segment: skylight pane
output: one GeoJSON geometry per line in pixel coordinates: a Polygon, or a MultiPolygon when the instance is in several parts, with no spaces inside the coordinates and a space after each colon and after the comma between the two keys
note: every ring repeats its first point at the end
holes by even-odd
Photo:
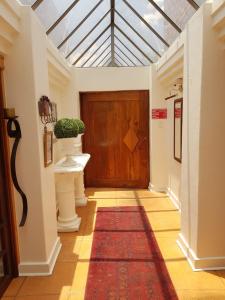
{"type": "Polygon", "coordinates": [[[101,21],[101,20],[106,14],[109,10],[107,5],[103,5],[106,4],[106,1],[102,3],[104,4],[99,6],[99,9],[94,12],[93,13],[83,24],[68,40],[63,46],[61,49],[64,54],[67,55],[74,47],[78,45],[87,34],[94,29],[93,33],[99,30],[99,28],[104,29],[103,27],[106,27],[109,23],[110,14],[109,13],[95,29],[96,24],[101,21]],[[103,26],[101,25],[106,24],[103,26]]]}
{"type": "MultiPolygon", "coordinates": [[[[174,40],[179,34],[179,33],[164,17],[148,0],[137,1],[135,0],[129,0],[129,4],[133,7],[154,30],[169,44],[171,44],[174,40]]],[[[163,3],[170,2],[170,0],[160,0],[161,5],[163,3]]],[[[155,3],[157,3],[158,4],[156,0],[155,3]]]]}
{"type": "Polygon", "coordinates": [[[200,6],[207,0],[195,0],[196,3],[200,6]]]}
{"type": "MultiPolygon", "coordinates": [[[[93,37],[93,34],[77,49],[75,53],[74,53],[69,57],[69,61],[72,63],[75,61],[84,53],[94,41],[97,36],[98,38],[99,34],[103,31],[102,27],[101,30],[98,30],[93,37]]],[[[80,66],[86,61],[89,56],[89,54],[94,53],[92,52],[98,48],[98,47],[109,35],[110,30],[108,29],[99,39],[86,53],[88,55],[84,55],[80,61],[76,64],[76,66],[80,66]]]]}
{"type": "Polygon", "coordinates": [[[157,61],[158,55],[144,42],[120,17],[116,15],[115,18],[115,24],[120,28],[121,28],[124,33],[145,53],[146,53],[149,58],[153,61],[157,61]]]}
{"type": "Polygon", "coordinates": [[[115,62],[118,66],[122,66],[122,65],[115,57],[115,62]]]}
{"type": "MultiPolygon", "coordinates": [[[[116,9],[133,27],[141,36],[151,44],[153,48],[157,50],[162,55],[167,48],[167,47],[147,26],[141,21],[139,17],[134,14],[126,5],[123,1],[117,0],[116,1],[116,9]]],[[[147,6],[145,6],[145,11],[147,11],[147,6]]],[[[138,5],[140,2],[139,0],[138,5]]]]}
{"type": "Polygon", "coordinates": [[[115,45],[127,56],[128,56],[133,63],[138,66],[142,65],[133,54],[128,51],[124,46],[124,45],[119,42],[119,40],[115,39],[115,45]]]}
{"type": "MultiPolygon", "coordinates": [[[[86,16],[93,8],[99,0],[80,0],[77,4],[67,15],[57,26],[50,34],[49,36],[53,41],[56,45],[59,45],[72,31],[86,16]]],[[[59,2],[60,1],[54,0],[55,2],[59,2]]]]}
{"type": "Polygon", "coordinates": [[[124,62],[125,61],[121,60],[121,58],[116,54],[115,53],[115,58],[121,65],[122,66],[127,66],[126,62],[125,64],[124,62]]]}
{"type": "Polygon", "coordinates": [[[90,61],[89,59],[99,47],[104,41],[105,43],[106,38],[108,38],[110,34],[110,30],[107,30],[107,31],[103,36],[99,38],[97,42],[89,49],[78,63],[77,66],[82,67],[84,63],[85,67],[90,65],[89,61],[90,61]],[[87,61],[87,64],[85,64],[86,63],[87,61]]]}
{"type": "Polygon", "coordinates": [[[140,58],[136,55],[135,54],[132,50],[131,52],[130,49],[120,40],[116,38],[115,41],[116,45],[118,45],[122,50],[124,52],[130,55],[131,60],[135,62],[138,66],[138,64],[143,65],[143,63],[142,58],[140,58]]]}
{"type": "Polygon", "coordinates": [[[64,12],[74,1],[75,0],[65,0],[61,1],[53,0],[44,0],[37,8],[35,11],[39,17],[42,23],[46,30],[47,31],[48,30],[50,26],[52,26],[55,22],[64,12]]]}
{"type": "Polygon", "coordinates": [[[126,45],[130,51],[142,61],[144,65],[149,65],[150,62],[146,59],[140,51],[126,39],[127,38],[123,36],[122,33],[120,33],[115,27],[115,34],[119,39],[122,43],[126,45]]]}
{"type": "Polygon", "coordinates": [[[92,62],[93,63],[90,63],[89,67],[96,66],[100,61],[103,57],[107,55],[107,53],[111,53],[111,46],[110,44],[106,47],[104,47],[106,48],[98,53],[98,54],[92,62]]]}
{"type": "Polygon", "coordinates": [[[132,60],[128,59],[130,58],[128,57],[122,52],[120,48],[115,47],[115,50],[120,56],[124,61],[126,61],[127,64],[131,66],[134,66],[134,62],[133,64],[132,60]]]}
{"type": "Polygon", "coordinates": [[[108,51],[99,57],[97,61],[96,61],[92,67],[95,67],[103,65],[101,64],[103,63],[109,59],[111,54],[110,50],[108,50],[108,51]]]}
{"type": "MultiPolygon", "coordinates": [[[[183,30],[185,26],[188,21],[196,11],[190,4],[187,0],[155,0],[155,1],[158,5],[174,22],[183,30]]],[[[171,34],[168,31],[167,35],[171,34]]],[[[146,1],[147,3],[147,0],[143,0],[146,1]]]]}
{"type": "MultiPolygon", "coordinates": [[[[99,56],[111,43],[111,39],[108,39],[99,49],[97,48],[101,45],[97,46],[96,46],[95,50],[97,50],[97,51],[87,63],[85,66],[87,67],[91,65],[99,56]]],[[[92,53],[94,52],[93,50],[92,53]]]]}
{"type": "Polygon", "coordinates": [[[109,61],[110,57],[111,56],[106,57],[97,67],[103,67],[106,62],[109,61]]]}
{"type": "Polygon", "coordinates": [[[110,55],[107,59],[106,58],[104,62],[99,65],[102,67],[107,67],[111,61],[111,57],[110,55]]]}
{"type": "Polygon", "coordinates": [[[20,0],[21,4],[26,5],[33,5],[35,1],[36,0],[20,0]]]}

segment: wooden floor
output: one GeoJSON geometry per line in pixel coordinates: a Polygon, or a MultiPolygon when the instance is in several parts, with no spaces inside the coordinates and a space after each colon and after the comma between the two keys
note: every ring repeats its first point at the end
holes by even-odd
{"type": "Polygon", "coordinates": [[[89,199],[87,207],[77,209],[78,215],[82,217],[82,223],[79,233],[65,233],[60,235],[63,246],[56,265],[53,275],[48,277],[30,277],[18,278],[13,281],[2,299],[7,300],[80,300],[84,298],[85,287],[87,276],[93,233],[95,218],[97,207],[114,206],[143,205],[149,218],[168,269],[180,299],[185,300],[193,299],[212,300],[225,300],[225,271],[205,272],[193,272],[176,243],[177,236],[180,228],[180,215],[166,195],[157,193],[152,193],[144,190],[88,189],[87,192],[89,199]]]}

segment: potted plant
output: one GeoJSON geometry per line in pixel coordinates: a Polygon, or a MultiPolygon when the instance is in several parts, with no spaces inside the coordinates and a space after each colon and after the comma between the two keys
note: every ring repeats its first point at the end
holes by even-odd
{"type": "Polygon", "coordinates": [[[74,119],[74,120],[77,125],[79,129],[79,134],[82,134],[80,135],[84,134],[85,129],[85,125],[83,121],[79,119],[74,119]]]}
{"type": "Polygon", "coordinates": [[[82,152],[82,140],[81,138],[85,131],[85,125],[83,121],[79,119],[74,119],[74,120],[76,123],[79,129],[79,133],[77,137],[76,138],[75,140],[74,138],[74,143],[73,148],[74,146],[74,154],[77,155],[81,154],[82,152]]]}
{"type": "Polygon", "coordinates": [[[68,118],[64,118],[57,121],[54,128],[54,133],[57,139],[61,139],[63,141],[62,145],[63,147],[63,151],[64,151],[66,155],[66,159],[64,163],[62,164],[65,166],[73,166],[77,163],[73,160],[73,156],[77,154],[77,145],[81,146],[81,142],[80,145],[76,139],[77,137],[83,134],[85,130],[85,127],[84,122],[78,119],[68,118]]]}

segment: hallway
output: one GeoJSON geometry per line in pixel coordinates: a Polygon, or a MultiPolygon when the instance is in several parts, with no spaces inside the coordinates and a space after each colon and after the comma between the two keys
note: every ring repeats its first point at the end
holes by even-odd
{"type": "Polygon", "coordinates": [[[179,298],[184,300],[193,299],[206,299],[221,300],[225,298],[225,271],[201,272],[193,272],[176,243],[180,227],[180,217],[179,212],[174,206],[166,195],[161,193],[153,193],[146,190],[91,189],[87,189],[86,193],[89,201],[87,207],[77,208],[78,215],[82,217],[82,223],[79,232],[75,233],[61,233],[62,249],[59,256],[52,276],[46,277],[21,277],[14,279],[7,291],[6,291],[2,300],[79,300],[84,299],[85,289],[88,271],[93,235],[93,231],[95,224],[96,211],[98,207],[135,206],[140,205],[144,206],[147,215],[150,222],[170,275],[179,298]]]}

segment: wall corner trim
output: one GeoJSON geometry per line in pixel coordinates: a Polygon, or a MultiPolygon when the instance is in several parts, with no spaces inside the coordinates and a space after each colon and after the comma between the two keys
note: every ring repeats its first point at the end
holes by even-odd
{"type": "Polygon", "coordinates": [[[45,262],[23,262],[19,264],[19,276],[47,276],[52,274],[56,261],[62,246],[61,242],[59,237],[58,236],[53,247],[50,255],[48,260],[45,262]]]}
{"type": "Polygon", "coordinates": [[[181,250],[185,256],[193,271],[205,271],[220,270],[224,270],[225,268],[225,256],[219,257],[203,257],[201,258],[197,257],[195,253],[188,244],[184,237],[183,236],[181,232],[178,237],[177,243],[181,250]]]}

